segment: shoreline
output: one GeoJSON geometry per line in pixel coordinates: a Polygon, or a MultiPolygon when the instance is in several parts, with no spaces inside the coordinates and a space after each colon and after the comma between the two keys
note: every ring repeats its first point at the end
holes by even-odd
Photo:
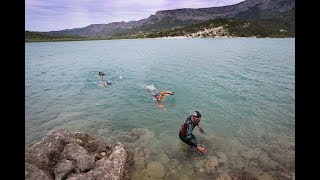
{"type": "Polygon", "coordinates": [[[128,38],[110,39],[98,39],[76,40],[59,40],[41,41],[25,41],[25,43],[30,43],[47,42],[60,42],[77,41],[90,41],[107,40],[135,40],[152,39],[157,39],[155,40],[162,39],[234,39],[238,38],[245,39],[281,39],[296,38],[294,37],[254,37],[256,36],[250,37],[234,37],[230,36],[230,37],[225,36],[217,37],[197,37],[179,36],[176,36],[172,37],[165,37],[147,38],[128,38]]]}

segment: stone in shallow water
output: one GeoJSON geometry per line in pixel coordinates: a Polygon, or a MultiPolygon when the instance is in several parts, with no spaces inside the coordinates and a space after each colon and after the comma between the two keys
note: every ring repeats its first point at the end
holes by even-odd
{"type": "Polygon", "coordinates": [[[190,179],[188,175],[180,175],[179,178],[179,180],[189,180],[190,179]]]}
{"type": "Polygon", "coordinates": [[[217,180],[231,180],[230,176],[225,173],[221,173],[223,174],[219,174],[219,177],[218,175],[217,180]]]}
{"type": "Polygon", "coordinates": [[[161,163],[164,164],[168,164],[170,160],[167,155],[160,153],[162,154],[158,154],[156,157],[156,161],[161,163]]]}
{"type": "Polygon", "coordinates": [[[152,179],[152,177],[157,178],[163,178],[165,174],[164,166],[161,163],[153,161],[151,162],[147,165],[146,172],[147,176],[150,176],[152,179]]]}
{"type": "Polygon", "coordinates": [[[134,163],[136,168],[145,168],[147,160],[148,160],[150,155],[150,151],[146,148],[141,147],[137,147],[135,150],[134,155],[134,163]]]}
{"type": "Polygon", "coordinates": [[[206,172],[209,173],[213,173],[215,172],[217,167],[218,167],[219,163],[217,157],[213,156],[209,157],[208,158],[208,159],[205,166],[206,166],[206,172]]]}

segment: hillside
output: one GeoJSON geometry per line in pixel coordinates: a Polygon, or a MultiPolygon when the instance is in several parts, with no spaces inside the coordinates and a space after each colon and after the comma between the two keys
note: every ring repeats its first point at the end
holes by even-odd
{"type": "Polygon", "coordinates": [[[173,36],[200,37],[220,37],[214,33],[215,29],[211,30],[210,29],[219,27],[226,37],[295,37],[295,0],[247,0],[237,4],[219,7],[202,8],[194,9],[188,8],[182,9],[158,11],[153,15],[147,18],[136,21],[126,22],[123,21],[106,24],[93,24],[83,28],[66,29],[61,31],[39,32],[26,32],[26,41],[49,41],[72,40],[110,39],[137,38],[147,38],[173,36]]]}

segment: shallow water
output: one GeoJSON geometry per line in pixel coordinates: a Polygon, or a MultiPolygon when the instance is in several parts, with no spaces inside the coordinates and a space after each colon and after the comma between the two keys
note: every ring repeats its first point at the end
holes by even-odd
{"type": "Polygon", "coordinates": [[[131,174],[132,179],[154,178],[177,179],[210,179],[225,176],[233,177],[238,171],[247,171],[261,179],[294,179],[295,127],[295,39],[256,39],[236,38],[234,39],[161,39],[54,42],[26,43],[25,68],[25,137],[26,145],[39,141],[51,130],[59,128],[67,128],[70,132],[83,131],[109,143],[120,141],[135,155],[135,162],[131,174]],[[179,139],[178,134],[182,121],[195,110],[200,111],[203,116],[200,124],[208,135],[203,135],[195,128],[194,133],[199,141],[207,148],[208,155],[204,156],[192,151],[179,139]],[[158,91],[167,90],[176,92],[174,96],[166,96],[161,109],[147,89],[154,86],[158,91]],[[141,137],[133,142],[124,137],[140,131],[141,137]],[[111,79],[113,83],[110,87],[102,87],[101,82],[105,79],[111,79]],[[98,71],[106,72],[106,78],[98,78],[98,71]]]}

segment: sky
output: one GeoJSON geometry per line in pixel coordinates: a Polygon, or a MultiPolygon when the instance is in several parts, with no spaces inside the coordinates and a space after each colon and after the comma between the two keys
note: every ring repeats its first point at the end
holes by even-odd
{"type": "Polygon", "coordinates": [[[160,10],[169,10],[183,8],[197,8],[216,7],[236,4],[245,0],[25,0],[25,30],[32,31],[39,31],[43,32],[76,28],[82,28],[92,24],[107,24],[113,22],[118,22],[123,21],[127,22],[131,21],[135,21],[146,18],[160,10]]]}

